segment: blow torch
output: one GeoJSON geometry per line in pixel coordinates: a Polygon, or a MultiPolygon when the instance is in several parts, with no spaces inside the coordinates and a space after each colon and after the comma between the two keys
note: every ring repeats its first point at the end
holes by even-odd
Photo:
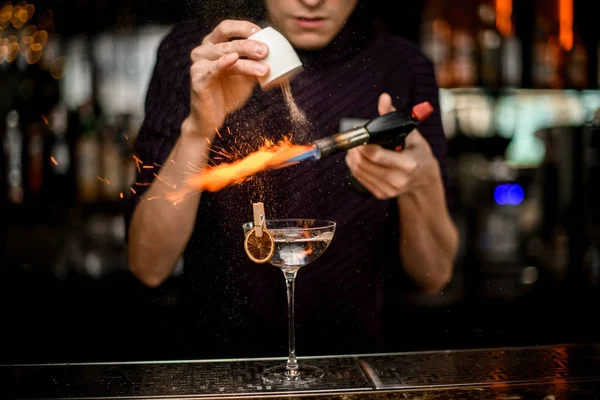
{"type": "Polygon", "coordinates": [[[433,111],[432,105],[428,101],[413,106],[411,116],[395,111],[377,117],[358,127],[317,140],[310,144],[311,149],[288,160],[285,164],[289,165],[310,159],[319,160],[361,145],[370,144],[376,144],[391,150],[401,151],[404,146],[407,135],[423,121],[429,117],[433,111]]]}
{"type": "MultiPolygon", "coordinates": [[[[310,159],[319,160],[361,145],[370,144],[376,144],[390,150],[400,151],[404,148],[405,140],[409,133],[432,114],[433,108],[429,102],[423,102],[414,106],[410,116],[398,111],[388,113],[375,118],[361,126],[314,141],[310,146],[310,150],[289,159],[279,167],[284,167],[310,159]]],[[[351,187],[358,192],[369,194],[368,190],[351,175],[349,181],[351,187]]]]}

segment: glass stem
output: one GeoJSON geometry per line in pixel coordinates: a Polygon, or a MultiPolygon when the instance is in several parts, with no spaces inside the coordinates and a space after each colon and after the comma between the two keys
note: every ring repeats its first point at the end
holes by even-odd
{"type": "Polygon", "coordinates": [[[296,272],[288,273],[290,272],[284,272],[287,290],[288,308],[288,323],[289,345],[289,354],[286,367],[287,374],[292,375],[297,374],[298,367],[298,363],[296,359],[295,344],[295,334],[294,311],[294,291],[296,272]]]}

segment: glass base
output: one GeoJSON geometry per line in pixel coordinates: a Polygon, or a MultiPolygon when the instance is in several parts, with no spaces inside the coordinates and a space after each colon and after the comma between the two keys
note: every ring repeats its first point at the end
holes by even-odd
{"type": "Polygon", "coordinates": [[[266,369],[262,374],[263,381],[266,383],[275,385],[300,384],[305,384],[317,381],[322,378],[324,374],[322,370],[314,366],[302,364],[298,366],[298,370],[290,371],[286,370],[286,365],[280,365],[266,369]]]}

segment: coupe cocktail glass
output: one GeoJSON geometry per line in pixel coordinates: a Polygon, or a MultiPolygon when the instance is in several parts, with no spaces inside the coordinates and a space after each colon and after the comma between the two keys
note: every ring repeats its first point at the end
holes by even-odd
{"type": "MultiPolygon", "coordinates": [[[[264,382],[271,384],[285,384],[290,383],[301,384],[313,382],[323,377],[323,371],[317,367],[298,363],[295,351],[294,297],[295,278],[299,269],[317,259],[328,247],[334,235],[336,223],[331,221],[310,219],[281,219],[279,220],[267,220],[265,226],[273,236],[275,248],[269,263],[281,269],[284,275],[287,289],[288,309],[289,353],[286,364],[266,369],[262,375],[264,382]]],[[[244,232],[246,233],[253,228],[254,224],[250,222],[243,225],[244,232]]]]}

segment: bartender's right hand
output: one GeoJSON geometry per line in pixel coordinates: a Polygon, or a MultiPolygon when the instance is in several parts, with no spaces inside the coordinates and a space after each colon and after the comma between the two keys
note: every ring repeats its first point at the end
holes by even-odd
{"type": "Polygon", "coordinates": [[[193,64],[190,70],[191,78],[191,101],[190,114],[184,122],[187,132],[212,139],[229,114],[243,106],[248,100],[257,81],[256,77],[267,75],[269,68],[267,64],[260,61],[266,57],[269,51],[267,46],[263,43],[246,39],[262,28],[248,21],[228,20],[222,22],[208,35],[203,39],[202,44],[194,49],[191,54],[193,64]],[[229,40],[233,38],[242,38],[235,40],[229,40]]]}

